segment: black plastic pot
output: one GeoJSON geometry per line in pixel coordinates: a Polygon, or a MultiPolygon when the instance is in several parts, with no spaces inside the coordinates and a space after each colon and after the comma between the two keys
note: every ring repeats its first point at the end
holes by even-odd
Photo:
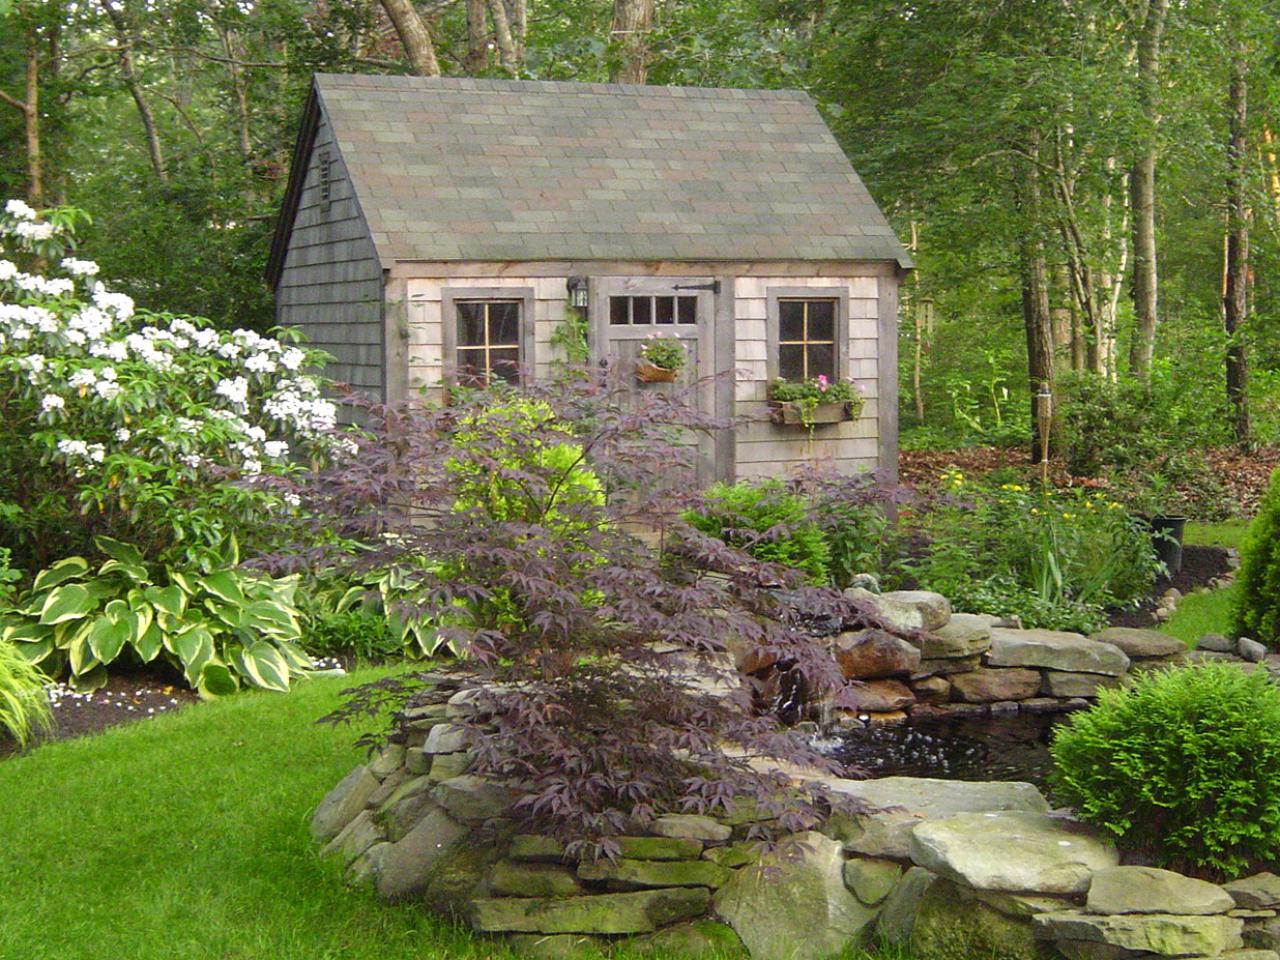
{"type": "Polygon", "coordinates": [[[1157,556],[1166,565],[1170,579],[1180,571],[1182,564],[1184,528],[1188,518],[1181,516],[1154,516],[1149,521],[1153,536],[1153,546],[1157,556]]]}

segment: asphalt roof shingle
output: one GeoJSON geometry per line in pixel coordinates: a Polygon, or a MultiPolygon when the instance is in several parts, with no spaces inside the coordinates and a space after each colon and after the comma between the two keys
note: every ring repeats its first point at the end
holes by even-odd
{"type": "Polygon", "coordinates": [[[808,97],[802,92],[441,78],[318,74],[315,86],[384,264],[400,260],[670,259],[675,260],[866,260],[910,263],[905,251],[808,97]]]}

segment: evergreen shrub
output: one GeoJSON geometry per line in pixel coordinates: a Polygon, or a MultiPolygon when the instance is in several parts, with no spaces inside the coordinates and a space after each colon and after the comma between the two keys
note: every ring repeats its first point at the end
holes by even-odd
{"type": "Polygon", "coordinates": [[[1280,468],[1272,474],[1268,488],[1260,503],[1258,513],[1250,525],[1241,550],[1241,563],[1232,621],[1234,636],[1247,636],[1274,648],[1280,644],[1280,468]]]}

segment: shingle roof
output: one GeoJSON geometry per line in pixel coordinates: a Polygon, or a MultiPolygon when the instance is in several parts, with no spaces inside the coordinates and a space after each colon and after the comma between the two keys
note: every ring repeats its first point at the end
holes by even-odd
{"type": "Polygon", "coordinates": [[[672,260],[878,260],[910,265],[905,251],[808,97],[802,92],[462,79],[320,74],[315,85],[384,265],[397,260],[661,259],[672,260]]]}

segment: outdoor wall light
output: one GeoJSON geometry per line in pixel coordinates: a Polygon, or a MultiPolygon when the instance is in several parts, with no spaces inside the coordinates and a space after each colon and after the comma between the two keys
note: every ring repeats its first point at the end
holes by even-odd
{"type": "Polygon", "coordinates": [[[569,302],[572,307],[579,309],[585,309],[588,305],[588,287],[587,278],[580,276],[570,276],[566,283],[568,294],[569,302]]]}

